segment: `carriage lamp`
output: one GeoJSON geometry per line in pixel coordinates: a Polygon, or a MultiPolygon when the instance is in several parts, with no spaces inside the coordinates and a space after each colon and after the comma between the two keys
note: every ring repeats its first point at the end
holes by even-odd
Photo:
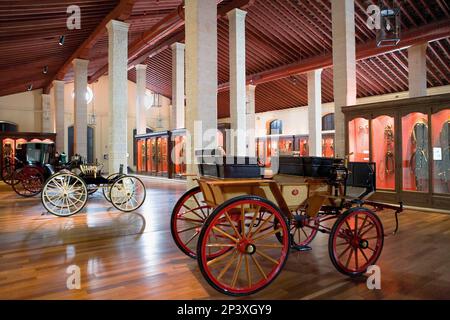
{"type": "Polygon", "coordinates": [[[400,42],[401,20],[401,12],[400,7],[395,7],[395,0],[390,5],[386,2],[390,1],[379,1],[380,15],[380,27],[377,31],[377,47],[388,46],[396,46],[400,42]]]}

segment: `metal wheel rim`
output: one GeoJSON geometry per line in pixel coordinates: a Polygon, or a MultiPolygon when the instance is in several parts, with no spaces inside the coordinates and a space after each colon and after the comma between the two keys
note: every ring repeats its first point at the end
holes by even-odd
{"type": "Polygon", "coordinates": [[[82,210],[86,203],[88,194],[86,185],[82,179],[73,174],[63,173],[65,174],[59,174],[54,176],[46,182],[42,194],[42,202],[47,211],[58,216],[70,216],[82,210]]]}
{"type": "Polygon", "coordinates": [[[136,210],[143,204],[145,200],[146,194],[145,186],[141,180],[133,176],[123,176],[113,183],[110,189],[109,195],[110,201],[114,207],[121,211],[126,212],[130,212],[136,210]]]}

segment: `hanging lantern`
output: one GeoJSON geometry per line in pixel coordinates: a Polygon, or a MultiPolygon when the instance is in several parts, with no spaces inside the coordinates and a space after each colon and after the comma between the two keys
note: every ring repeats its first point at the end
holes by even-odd
{"type": "Polygon", "coordinates": [[[154,93],[153,99],[153,103],[152,107],[160,108],[162,105],[160,103],[160,95],[158,93],[154,93]]]}
{"type": "Polygon", "coordinates": [[[377,31],[377,47],[386,46],[393,46],[397,45],[400,41],[401,21],[401,12],[400,7],[396,6],[396,1],[381,0],[379,1],[380,15],[380,27],[377,31]]]}

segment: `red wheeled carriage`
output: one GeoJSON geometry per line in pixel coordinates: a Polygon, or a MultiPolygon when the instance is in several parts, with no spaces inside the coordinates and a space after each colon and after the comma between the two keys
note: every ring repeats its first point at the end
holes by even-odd
{"type": "Polygon", "coordinates": [[[11,182],[10,183],[14,191],[19,195],[25,197],[31,197],[40,193],[46,179],[54,173],[54,169],[53,165],[55,160],[55,146],[53,142],[26,142],[21,145],[21,149],[17,149],[15,161],[15,169],[12,174],[11,182]]]}
{"type": "Polygon", "coordinates": [[[330,259],[338,271],[349,276],[363,275],[369,266],[375,264],[381,253],[385,236],[382,224],[375,211],[389,209],[394,210],[397,223],[397,214],[402,211],[402,206],[391,206],[363,200],[375,191],[375,165],[370,163],[350,163],[347,169],[342,160],[325,158],[280,157],[280,172],[269,180],[258,177],[244,178],[246,172],[254,171],[254,167],[245,165],[227,167],[229,164],[200,164],[200,170],[203,174],[215,166],[220,177],[202,176],[197,180],[199,185],[182,196],[173,209],[171,220],[171,232],[176,244],[186,255],[197,259],[201,272],[210,285],[220,292],[236,296],[253,294],[269,285],[279,274],[285,265],[290,249],[305,250],[319,231],[330,235],[328,244],[330,259]],[[362,191],[355,197],[348,196],[350,189],[362,191]],[[227,172],[233,175],[238,171],[239,178],[227,178],[227,172]],[[335,220],[332,225],[326,223],[331,220],[335,220]]]}

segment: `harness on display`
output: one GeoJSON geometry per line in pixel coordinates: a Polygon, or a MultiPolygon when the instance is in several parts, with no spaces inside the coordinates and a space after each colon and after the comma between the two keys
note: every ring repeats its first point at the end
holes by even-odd
{"type": "Polygon", "coordinates": [[[384,132],[385,141],[387,150],[385,156],[385,171],[388,175],[393,173],[394,172],[395,164],[394,153],[393,149],[394,139],[394,133],[393,128],[391,124],[387,124],[385,127],[384,132]]]}
{"type": "Polygon", "coordinates": [[[412,153],[410,161],[410,167],[415,177],[417,191],[426,191],[427,187],[428,179],[428,128],[426,123],[422,119],[414,125],[411,135],[412,153]]]}
{"type": "Polygon", "coordinates": [[[440,133],[440,145],[442,149],[442,156],[441,161],[438,161],[436,166],[438,170],[438,175],[444,187],[444,192],[450,192],[450,119],[444,123],[440,133]]]}

